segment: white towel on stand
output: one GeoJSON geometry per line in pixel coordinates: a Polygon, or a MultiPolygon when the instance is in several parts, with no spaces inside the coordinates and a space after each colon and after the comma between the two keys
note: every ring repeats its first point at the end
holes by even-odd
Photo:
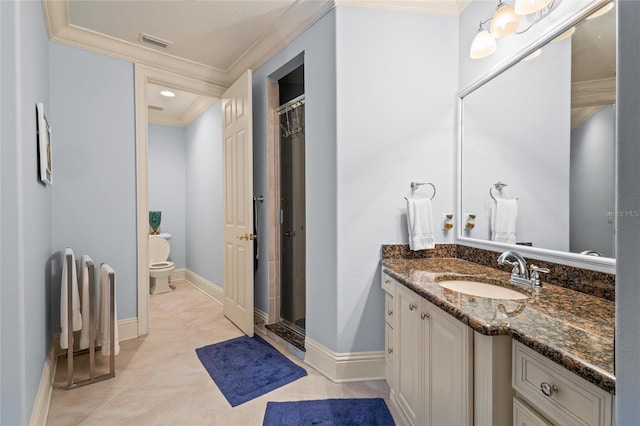
{"type": "Polygon", "coordinates": [[[407,199],[407,219],[409,235],[409,243],[410,249],[415,251],[435,248],[435,239],[433,233],[433,220],[432,209],[430,199],[426,198],[418,199],[407,199]]]}
{"type": "Polygon", "coordinates": [[[95,309],[95,305],[92,306],[93,301],[89,299],[89,268],[87,263],[92,261],[90,257],[84,254],[81,258],[81,274],[82,296],[81,310],[82,322],[82,330],[81,328],[79,347],[81,349],[86,349],[89,347],[90,331],[90,309],[95,309]]]}
{"type": "Polygon", "coordinates": [[[517,208],[517,200],[513,199],[497,199],[495,203],[492,207],[491,222],[491,238],[493,241],[512,244],[516,244],[516,225],[518,209],[517,208]]]}
{"type": "Polygon", "coordinates": [[[97,341],[101,347],[101,352],[103,356],[110,356],[110,329],[112,324],[115,324],[114,331],[114,340],[115,354],[119,354],[119,349],[117,319],[117,308],[115,304],[116,297],[115,284],[115,277],[114,280],[114,318],[110,322],[110,286],[109,273],[115,274],[114,270],[107,264],[102,264],[100,270],[100,292],[97,341]]]}
{"type": "Polygon", "coordinates": [[[60,320],[61,326],[60,345],[62,349],[68,349],[68,287],[71,286],[72,296],[72,304],[71,308],[72,312],[73,331],[79,331],[82,327],[82,319],[80,313],[80,305],[77,280],[77,273],[74,254],[71,248],[65,248],[63,260],[61,283],[60,308],[60,320]],[[70,254],[72,262],[71,269],[71,283],[68,278],[67,258],[70,254]]]}

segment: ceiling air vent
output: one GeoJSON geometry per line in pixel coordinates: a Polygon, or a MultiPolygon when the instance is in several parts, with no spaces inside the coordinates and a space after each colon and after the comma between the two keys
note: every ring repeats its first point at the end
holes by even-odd
{"type": "Polygon", "coordinates": [[[147,43],[152,44],[159,47],[166,48],[173,43],[162,39],[148,34],[142,33],[140,33],[140,40],[147,43]]]}
{"type": "Polygon", "coordinates": [[[148,109],[151,110],[158,111],[162,111],[166,108],[162,107],[153,105],[148,105],[148,109]]]}

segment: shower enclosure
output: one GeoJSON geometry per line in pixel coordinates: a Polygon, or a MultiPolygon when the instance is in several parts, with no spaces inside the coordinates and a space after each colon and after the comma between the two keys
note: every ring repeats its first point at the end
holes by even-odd
{"type": "Polygon", "coordinates": [[[305,278],[306,262],[305,187],[305,116],[304,94],[281,106],[278,110],[278,117],[280,133],[280,162],[281,172],[280,187],[281,271],[280,294],[280,311],[281,323],[304,335],[306,313],[305,308],[306,300],[305,278]]]}

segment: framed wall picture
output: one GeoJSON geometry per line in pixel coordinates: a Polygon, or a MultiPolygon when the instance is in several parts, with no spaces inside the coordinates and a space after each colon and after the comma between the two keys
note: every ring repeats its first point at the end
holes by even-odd
{"type": "Polygon", "coordinates": [[[44,106],[41,102],[36,105],[37,109],[37,120],[38,142],[38,152],[39,174],[42,183],[50,185],[52,184],[52,150],[51,129],[45,115],[44,106]]]}

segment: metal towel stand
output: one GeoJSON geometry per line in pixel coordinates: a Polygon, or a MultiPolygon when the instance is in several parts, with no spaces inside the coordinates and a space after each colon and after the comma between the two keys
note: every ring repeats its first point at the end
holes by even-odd
{"type": "Polygon", "coordinates": [[[73,351],[73,338],[74,334],[73,327],[72,290],[72,268],[76,268],[73,259],[73,255],[66,255],[67,269],[67,325],[68,329],[67,354],[67,389],[72,389],[106,380],[115,377],[115,299],[115,273],[109,273],[110,301],[109,311],[110,333],[110,349],[109,372],[99,376],[95,375],[95,352],[97,348],[95,344],[96,336],[95,291],[94,264],[91,260],[87,261],[87,265],[89,269],[89,282],[88,286],[90,304],[89,311],[90,320],[89,339],[89,378],[75,383],[73,379],[74,371],[74,355],[79,355],[87,353],[87,349],[73,351]]]}

